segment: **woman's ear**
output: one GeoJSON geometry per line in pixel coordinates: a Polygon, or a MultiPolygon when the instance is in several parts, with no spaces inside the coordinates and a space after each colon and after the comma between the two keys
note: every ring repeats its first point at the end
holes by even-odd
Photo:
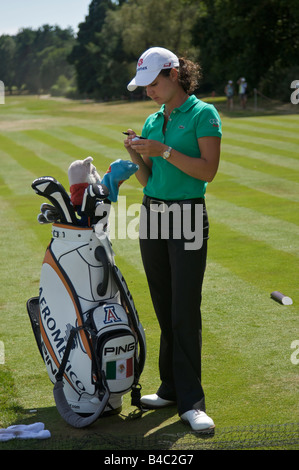
{"type": "Polygon", "coordinates": [[[170,79],[174,82],[177,81],[178,77],[178,70],[174,68],[172,68],[170,72],[170,76],[169,74],[170,79]]]}

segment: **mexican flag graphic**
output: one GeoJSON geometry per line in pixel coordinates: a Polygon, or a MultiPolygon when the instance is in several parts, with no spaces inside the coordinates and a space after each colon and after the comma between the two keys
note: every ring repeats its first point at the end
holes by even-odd
{"type": "Polygon", "coordinates": [[[133,358],[128,358],[130,359],[125,359],[107,362],[106,367],[106,379],[109,380],[114,380],[125,379],[132,376],[133,374],[133,358]]]}

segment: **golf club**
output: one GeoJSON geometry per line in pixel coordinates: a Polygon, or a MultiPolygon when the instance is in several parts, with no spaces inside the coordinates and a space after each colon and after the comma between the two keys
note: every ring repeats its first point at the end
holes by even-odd
{"type": "Polygon", "coordinates": [[[62,223],[71,223],[76,225],[78,224],[78,220],[76,216],[74,208],[71,203],[70,198],[68,194],[64,188],[57,180],[50,176],[43,176],[45,177],[40,177],[34,180],[31,186],[37,194],[48,198],[59,212],[62,223]]]}
{"type": "MultiPolygon", "coordinates": [[[[94,218],[97,205],[107,198],[109,195],[109,190],[105,185],[101,184],[93,183],[86,188],[84,194],[81,207],[81,213],[88,217],[94,218]]],[[[94,223],[93,219],[90,223],[94,223]]]]}

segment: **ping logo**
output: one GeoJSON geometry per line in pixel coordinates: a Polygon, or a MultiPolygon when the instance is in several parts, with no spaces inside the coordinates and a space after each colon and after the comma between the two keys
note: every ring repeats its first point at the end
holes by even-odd
{"type": "Polygon", "coordinates": [[[117,315],[115,311],[115,307],[111,305],[109,306],[104,307],[105,315],[104,324],[109,324],[117,322],[121,322],[121,320],[117,315]]]}

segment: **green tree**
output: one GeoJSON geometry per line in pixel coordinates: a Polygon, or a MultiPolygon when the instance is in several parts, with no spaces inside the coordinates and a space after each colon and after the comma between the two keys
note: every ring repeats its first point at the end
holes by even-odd
{"type": "Polygon", "coordinates": [[[199,51],[199,58],[203,66],[207,81],[216,86],[223,83],[228,79],[236,80],[241,76],[245,76],[251,87],[256,87],[260,82],[271,70],[276,72],[286,67],[294,66],[298,62],[299,40],[298,34],[299,22],[297,2],[293,0],[289,1],[283,0],[238,0],[202,0],[200,4],[200,14],[193,30],[193,42],[199,51]]]}
{"type": "Polygon", "coordinates": [[[63,30],[57,26],[44,25],[36,30],[30,28],[26,28],[20,31],[15,37],[15,41],[16,47],[14,59],[15,85],[20,89],[24,84],[28,90],[33,93],[37,93],[41,91],[48,91],[51,86],[55,83],[59,75],[63,74],[67,75],[71,73],[70,65],[67,61],[67,55],[72,45],[75,41],[73,31],[70,29],[63,30]],[[55,59],[58,59],[55,65],[55,59]]]}
{"type": "Polygon", "coordinates": [[[34,31],[30,28],[25,28],[18,33],[15,38],[16,46],[15,59],[14,57],[15,65],[15,84],[19,89],[25,84],[29,90],[35,92],[39,89],[39,76],[38,69],[36,65],[35,46],[34,48],[35,35],[34,31]]]}
{"type": "Polygon", "coordinates": [[[86,17],[85,22],[80,23],[77,38],[77,43],[73,48],[68,57],[69,62],[74,65],[76,71],[77,85],[80,93],[85,93],[89,95],[95,95],[99,89],[99,86],[97,72],[99,65],[103,59],[102,55],[103,49],[98,42],[98,35],[101,31],[103,27],[107,13],[111,9],[113,9],[117,6],[110,0],[92,0],[92,1],[89,7],[89,13],[86,17]]]}
{"type": "Polygon", "coordinates": [[[123,43],[121,34],[122,24],[122,19],[119,14],[119,10],[110,10],[108,12],[101,32],[96,34],[93,43],[88,45],[88,51],[98,60],[94,60],[95,68],[96,88],[95,97],[106,99],[121,98],[126,92],[125,83],[129,78],[128,61],[128,57],[123,48],[123,43]]]}
{"type": "Polygon", "coordinates": [[[172,49],[178,53],[183,54],[192,52],[190,32],[198,11],[197,5],[191,0],[163,0],[135,0],[115,2],[104,0],[94,0],[91,4],[89,14],[85,22],[80,24],[80,29],[78,35],[78,43],[74,48],[70,57],[71,62],[75,64],[79,91],[95,97],[106,98],[119,97],[128,93],[126,89],[126,83],[135,72],[137,58],[148,47],[160,45],[172,49]]]}
{"type": "Polygon", "coordinates": [[[165,47],[180,55],[189,54],[193,54],[191,39],[191,31],[199,14],[198,1],[186,0],[151,0],[132,0],[123,5],[121,9],[122,27],[122,35],[124,47],[127,53],[132,54],[136,60],[142,52],[150,47],[156,46],[165,47]]]}
{"type": "Polygon", "coordinates": [[[48,91],[61,75],[65,76],[67,80],[72,80],[75,74],[74,67],[67,61],[67,57],[71,50],[72,45],[65,45],[64,47],[60,47],[56,48],[54,46],[46,49],[42,52],[43,57],[40,69],[41,88],[45,91],[48,91]]]}
{"type": "Polygon", "coordinates": [[[7,35],[2,35],[0,38],[0,80],[4,82],[5,87],[11,92],[15,77],[15,72],[13,64],[14,64],[14,58],[15,54],[16,46],[15,42],[13,38],[7,35]]]}
{"type": "Polygon", "coordinates": [[[58,78],[56,83],[52,86],[50,91],[52,96],[64,96],[67,94],[68,90],[70,87],[70,81],[64,75],[60,75],[58,78]]]}

